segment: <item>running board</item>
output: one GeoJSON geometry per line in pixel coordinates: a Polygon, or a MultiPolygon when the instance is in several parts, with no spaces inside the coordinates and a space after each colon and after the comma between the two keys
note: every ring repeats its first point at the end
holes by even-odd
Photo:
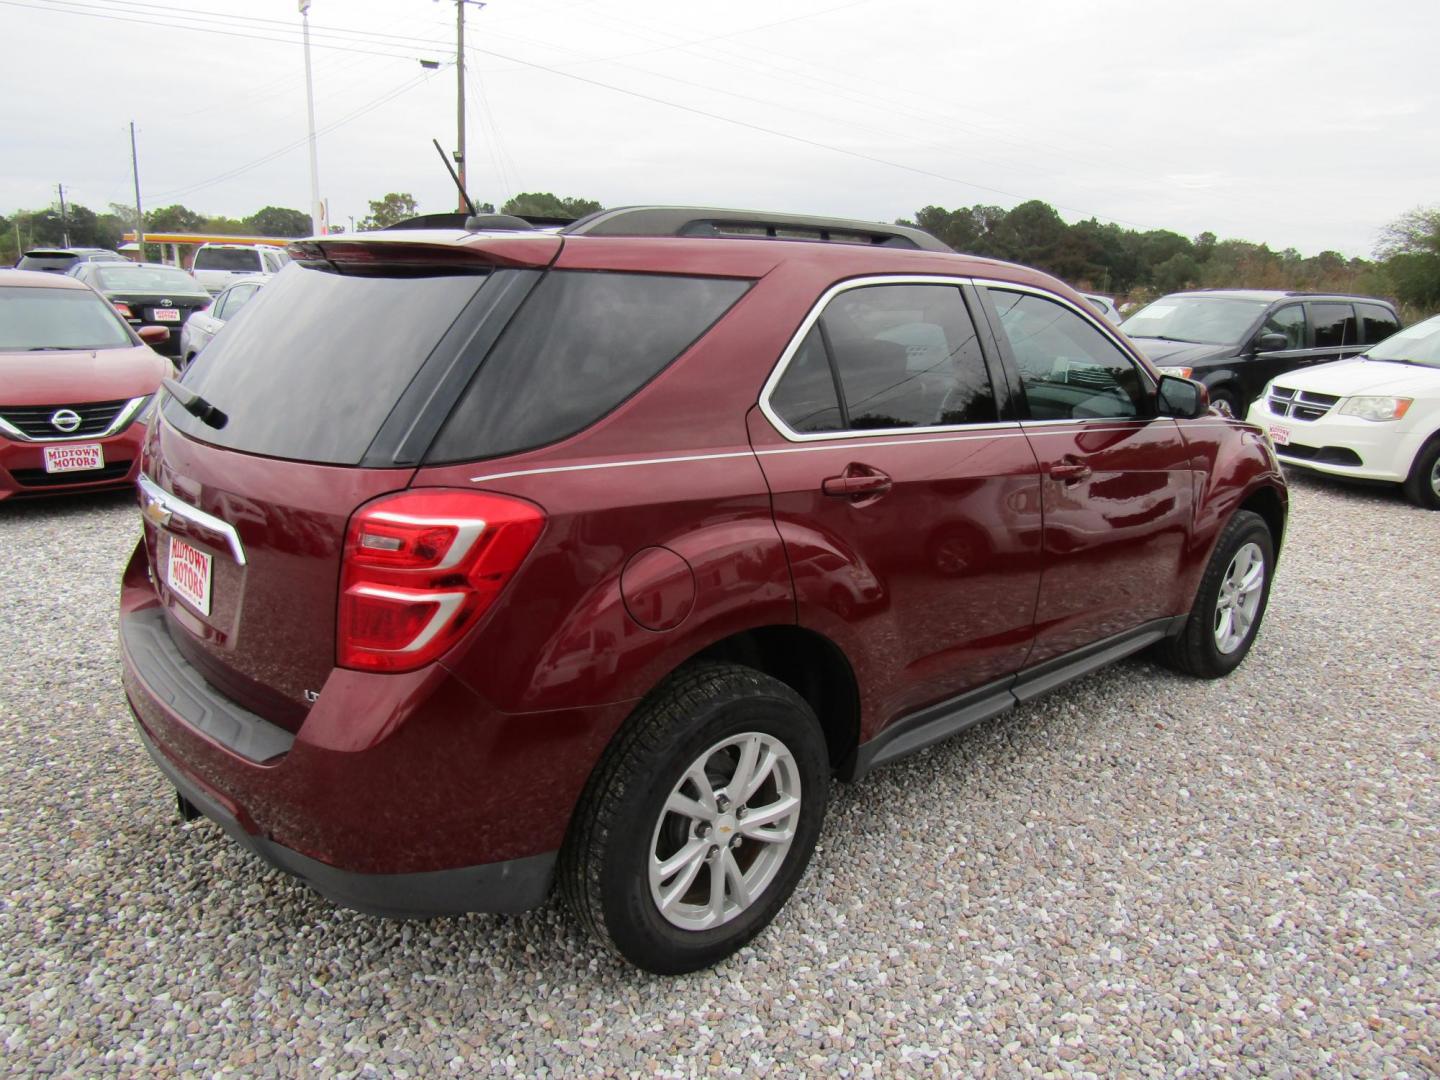
{"type": "Polygon", "coordinates": [[[857,780],[873,768],[909,756],[995,716],[1020,703],[1030,701],[1183,630],[1188,614],[1152,621],[955,697],[919,710],[895,720],[872,739],[858,747],[839,775],[846,780],[857,780]]]}

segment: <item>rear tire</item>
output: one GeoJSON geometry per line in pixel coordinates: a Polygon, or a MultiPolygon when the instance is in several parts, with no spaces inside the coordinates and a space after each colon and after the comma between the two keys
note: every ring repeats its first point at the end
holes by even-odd
{"type": "Polygon", "coordinates": [[[1263,519],[1251,511],[1237,510],[1222,532],[1199,586],[1192,608],[1181,633],[1160,643],[1156,651],[1161,662],[1180,672],[1212,680],[1229,674],[1246,658],[1260,627],[1267,606],[1275,558],[1273,539],[1263,519]]]}
{"type": "Polygon", "coordinates": [[[755,670],[733,664],[705,662],[684,666],[658,687],[625,724],[596,769],[576,809],[557,875],[567,905],[598,940],[638,967],[657,974],[678,974],[708,967],[731,955],[763,930],[787,900],[808,865],[824,818],[830,775],[826,741],[811,708],[791,688],[755,670]]]}
{"type": "Polygon", "coordinates": [[[1440,436],[1435,436],[1417,454],[1403,488],[1408,499],[1418,506],[1432,511],[1440,510],[1440,436]]]}

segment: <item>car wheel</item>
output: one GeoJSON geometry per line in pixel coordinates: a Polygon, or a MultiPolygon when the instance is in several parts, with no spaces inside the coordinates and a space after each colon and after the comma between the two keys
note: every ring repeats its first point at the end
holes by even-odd
{"type": "Polygon", "coordinates": [[[1159,644],[1159,659],[1174,669],[1203,678],[1217,678],[1231,673],[1246,657],[1262,621],[1267,604],[1274,563],[1274,543],[1268,527],[1259,515],[1244,510],[1236,512],[1224,529],[1200,583],[1192,609],[1181,633],[1159,644]]]}
{"type": "Polygon", "coordinates": [[[1403,485],[1406,496],[1415,504],[1428,510],[1440,510],[1440,437],[1434,437],[1416,456],[1407,479],[1403,485]]]}
{"type": "Polygon", "coordinates": [[[789,687],[753,669],[731,664],[707,663],[683,667],[653,692],[623,727],[593,775],[576,810],[560,862],[559,882],[569,907],[600,941],[640,968],[659,974],[678,974],[713,965],[736,951],[766,927],[792,892],[811,858],[827,804],[830,769],[823,732],[807,703],[789,687]]]}
{"type": "Polygon", "coordinates": [[[1210,404],[1221,416],[1232,419],[1240,417],[1238,411],[1239,407],[1238,400],[1234,393],[1228,390],[1217,390],[1210,394],[1210,404]]]}

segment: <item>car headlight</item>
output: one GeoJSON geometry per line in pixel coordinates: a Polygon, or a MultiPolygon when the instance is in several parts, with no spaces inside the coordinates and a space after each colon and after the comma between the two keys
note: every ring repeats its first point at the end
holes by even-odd
{"type": "Polygon", "coordinates": [[[1342,414],[1354,416],[1371,421],[1390,421],[1402,418],[1414,400],[1404,397],[1378,396],[1356,396],[1349,399],[1340,410],[1342,414]]]}
{"type": "Polygon", "coordinates": [[[1192,375],[1193,371],[1193,367],[1175,366],[1160,366],[1156,369],[1163,375],[1167,375],[1189,379],[1192,375]]]}

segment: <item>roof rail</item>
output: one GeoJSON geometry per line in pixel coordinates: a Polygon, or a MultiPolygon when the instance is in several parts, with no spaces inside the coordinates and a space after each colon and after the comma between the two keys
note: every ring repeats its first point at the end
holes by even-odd
{"type": "Polygon", "coordinates": [[[562,234],[599,236],[662,237],[761,238],[860,244],[953,253],[953,249],[931,235],[913,227],[816,216],[699,207],[633,206],[598,211],[561,229],[562,234]]]}

